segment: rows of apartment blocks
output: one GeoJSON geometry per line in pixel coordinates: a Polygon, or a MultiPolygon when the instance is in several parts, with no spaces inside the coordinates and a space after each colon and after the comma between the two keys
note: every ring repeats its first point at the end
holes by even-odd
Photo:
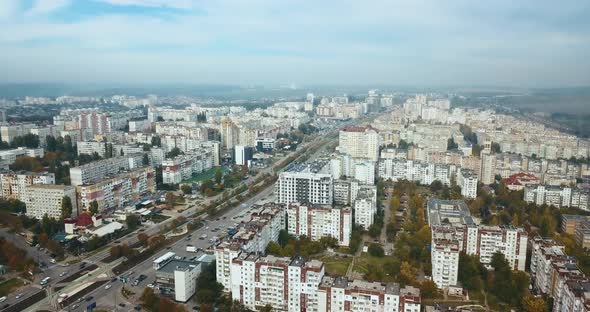
{"type": "Polygon", "coordinates": [[[573,235],[577,244],[586,249],[590,249],[590,216],[576,215],[569,215],[563,214],[562,219],[561,228],[562,232],[573,235]]]}
{"type": "Polygon", "coordinates": [[[534,237],[531,241],[531,258],[530,267],[532,286],[536,291],[553,299],[553,311],[580,312],[586,312],[590,311],[590,280],[578,267],[578,263],[576,257],[568,256],[565,252],[565,246],[549,238],[534,237]]]}
{"type": "Polygon", "coordinates": [[[354,223],[359,225],[367,229],[373,224],[375,215],[377,211],[377,191],[375,185],[368,185],[353,179],[345,179],[334,180],[331,174],[325,173],[315,173],[306,170],[302,171],[289,171],[281,173],[275,186],[278,203],[287,204],[298,202],[319,205],[334,205],[332,204],[352,206],[355,214],[355,218],[354,223]]]}
{"type": "Polygon", "coordinates": [[[513,270],[525,270],[528,235],[523,229],[510,226],[488,226],[478,225],[472,217],[466,204],[462,201],[455,201],[432,199],[428,202],[427,216],[432,234],[431,254],[432,270],[432,278],[439,288],[457,287],[459,267],[459,256],[461,252],[478,256],[481,263],[489,267],[494,253],[501,252],[513,270]]]}
{"type": "MultiPolygon", "coordinates": [[[[73,206],[72,217],[84,210],[88,210],[93,201],[97,202],[99,211],[110,210],[121,208],[139,201],[145,195],[156,191],[155,172],[152,167],[137,167],[133,169],[128,169],[103,175],[102,177],[84,184],[62,185],[55,185],[55,177],[53,173],[43,172],[39,173],[29,172],[8,172],[0,173],[0,184],[3,198],[11,198],[18,199],[26,204],[26,215],[39,219],[46,215],[52,218],[59,219],[62,215],[62,201],[65,196],[69,197],[73,206]]],[[[125,167],[125,161],[119,164],[125,167]]]]}
{"type": "Polygon", "coordinates": [[[420,311],[420,294],[418,289],[411,287],[400,288],[397,284],[372,283],[361,281],[350,281],[342,277],[330,277],[325,275],[323,262],[316,260],[306,261],[298,257],[292,259],[283,257],[263,256],[267,243],[278,241],[279,231],[287,226],[292,234],[306,235],[310,234],[312,239],[318,239],[321,235],[313,236],[314,230],[305,230],[310,227],[317,227],[316,222],[322,222],[323,217],[311,216],[307,218],[297,217],[306,214],[326,214],[329,221],[340,219],[344,221],[351,212],[345,210],[337,212],[325,207],[313,205],[292,204],[288,206],[270,203],[263,206],[261,210],[252,214],[250,221],[240,226],[235,235],[215,246],[216,269],[217,279],[233,297],[252,310],[269,304],[277,311],[395,311],[420,311]],[[285,218],[285,208],[289,217],[285,218]]]}
{"type": "Polygon", "coordinates": [[[533,203],[537,205],[546,205],[558,207],[572,207],[587,211],[590,211],[590,187],[586,184],[580,184],[574,187],[570,186],[557,186],[539,185],[535,184],[533,185],[528,185],[524,187],[524,200],[529,203],[533,203]]]}

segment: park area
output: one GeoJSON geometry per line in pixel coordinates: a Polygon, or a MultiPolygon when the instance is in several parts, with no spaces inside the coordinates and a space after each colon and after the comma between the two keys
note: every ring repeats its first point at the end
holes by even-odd
{"type": "MultiPolygon", "coordinates": [[[[214,167],[206,171],[183,182],[184,183],[188,184],[193,183],[200,183],[207,180],[213,179],[215,175],[215,173],[218,168],[214,167]]],[[[226,166],[222,166],[221,168],[223,175],[227,174],[230,170],[230,168],[226,166]]]]}

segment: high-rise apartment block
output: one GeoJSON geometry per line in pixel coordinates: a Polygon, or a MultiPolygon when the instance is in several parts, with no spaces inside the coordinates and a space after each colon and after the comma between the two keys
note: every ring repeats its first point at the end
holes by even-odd
{"type": "Polygon", "coordinates": [[[78,215],[75,186],[65,185],[43,184],[34,184],[26,187],[27,196],[26,207],[26,215],[33,218],[41,219],[46,215],[51,218],[58,220],[62,217],[62,204],[65,197],[69,198],[72,208],[72,212],[70,217],[74,217],[78,215]]]}
{"type": "Polygon", "coordinates": [[[287,218],[288,222],[287,227],[289,233],[298,237],[304,235],[314,241],[318,241],[323,237],[331,237],[337,239],[339,246],[349,247],[350,241],[350,237],[352,229],[352,212],[349,207],[339,208],[333,207],[329,205],[313,205],[307,204],[293,203],[288,205],[287,212],[287,218]]]}
{"type": "Polygon", "coordinates": [[[379,154],[379,145],[380,147],[379,135],[376,130],[368,126],[366,127],[350,126],[341,130],[339,134],[339,149],[340,153],[347,154],[356,158],[366,158],[375,162],[378,160],[379,154]]]}
{"type": "Polygon", "coordinates": [[[333,180],[331,174],[315,173],[305,170],[300,172],[290,171],[280,173],[278,180],[275,186],[277,194],[277,202],[287,204],[296,202],[327,205],[331,205],[333,201],[333,180]]]}

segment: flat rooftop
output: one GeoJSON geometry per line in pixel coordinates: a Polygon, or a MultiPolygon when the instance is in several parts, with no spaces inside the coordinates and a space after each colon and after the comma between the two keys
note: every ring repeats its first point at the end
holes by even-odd
{"type": "Polygon", "coordinates": [[[444,223],[469,225],[476,225],[476,224],[470,213],[468,206],[463,200],[450,200],[430,199],[427,205],[428,221],[430,225],[440,225],[444,223]]]}

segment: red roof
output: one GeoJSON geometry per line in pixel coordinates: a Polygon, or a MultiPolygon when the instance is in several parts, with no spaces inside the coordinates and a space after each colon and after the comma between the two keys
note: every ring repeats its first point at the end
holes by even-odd
{"type": "Polygon", "coordinates": [[[76,226],[83,227],[85,227],[93,224],[92,218],[89,214],[85,213],[83,213],[79,215],[76,220],[76,226]]]}
{"type": "Polygon", "coordinates": [[[538,181],[539,179],[534,175],[533,174],[520,172],[520,173],[515,174],[505,179],[505,183],[508,185],[522,185],[521,180],[527,181],[528,180],[534,180],[538,181]]]}

